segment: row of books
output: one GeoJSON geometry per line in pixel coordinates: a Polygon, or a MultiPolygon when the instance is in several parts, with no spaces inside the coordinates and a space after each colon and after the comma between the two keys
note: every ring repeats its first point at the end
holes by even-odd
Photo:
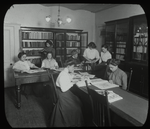
{"type": "Polygon", "coordinates": [[[45,47],[45,42],[30,42],[22,41],[22,47],[30,47],[28,48],[33,47],[45,47]]]}
{"type": "Polygon", "coordinates": [[[142,53],[147,53],[147,47],[145,46],[133,46],[133,52],[142,53]]]}
{"type": "Polygon", "coordinates": [[[80,42],[72,41],[67,41],[66,43],[66,47],[80,47],[80,42]]]}
{"type": "Polygon", "coordinates": [[[123,61],[125,60],[124,57],[124,55],[122,55],[116,54],[116,59],[119,59],[123,61]]]}
{"type": "Polygon", "coordinates": [[[71,54],[71,51],[75,49],[66,49],[66,53],[69,54],[71,54]]]}
{"type": "Polygon", "coordinates": [[[116,39],[118,41],[126,41],[127,40],[127,36],[118,36],[117,34],[116,39]]]}
{"type": "Polygon", "coordinates": [[[56,49],[56,54],[59,55],[64,55],[65,54],[65,50],[63,49],[56,49]]]}
{"type": "Polygon", "coordinates": [[[116,53],[125,54],[125,49],[123,48],[116,48],[116,53]]]}
{"type": "MultiPolygon", "coordinates": [[[[126,48],[126,44],[117,44],[117,47],[126,48]]],[[[118,42],[117,41],[117,43],[118,43],[118,42]]]]}
{"type": "Polygon", "coordinates": [[[65,45],[64,41],[57,41],[56,43],[56,47],[64,47],[65,45]]]}
{"type": "Polygon", "coordinates": [[[41,54],[40,55],[39,50],[24,50],[24,51],[27,55],[28,56],[40,56],[41,54]]]}
{"type": "Polygon", "coordinates": [[[64,34],[56,34],[56,40],[64,40],[64,34]]]}
{"type": "Polygon", "coordinates": [[[57,62],[58,61],[62,60],[64,63],[64,56],[57,55],[56,58],[57,62]]]}
{"type": "Polygon", "coordinates": [[[22,32],[22,39],[53,39],[53,33],[51,32],[42,32],[32,31],[30,32],[22,32]]]}
{"type": "Polygon", "coordinates": [[[76,34],[66,34],[66,39],[69,40],[80,40],[80,35],[76,34]]]}

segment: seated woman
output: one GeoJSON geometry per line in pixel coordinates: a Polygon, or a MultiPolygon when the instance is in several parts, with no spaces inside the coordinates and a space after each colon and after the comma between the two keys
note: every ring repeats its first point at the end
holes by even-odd
{"type": "Polygon", "coordinates": [[[53,53],[52,52],[48,52],[47,54],[47,58],[42,61],[41,69],[42,68],[46,68],[53,69],[57,69],[59,67],[57,62],[56,61],[53,57],[53,53]]]}
{"type": "Polygon", "coordinates": [[[75,65],[75,66],[80,65],[81,62],[80,61],[78,57],[78,51],[75,49],[71,51],[71,56],[67,59],[65,63],[69,61],[74,61],[75,65]]]}
{"type": "Polygon", "coordinates": [[[99,64],[95,66],[95,70],[94,73],[96,76],[104,79],[105,78],[104,75],[105,77],[105,72],[107,68],[107,61],[112,58],[112,56],[108,50],[109,46],[105,44],[103,45],[102,46],[100,55],[99,64]]]}
{"type": "Polygon", "coordinates": [[[17,72],[29,72],[30,68],[38,68],[38,67],[34,65],[34,64],[29,61],[26,61],[26,53],[22,51],[22,53],[21,51],[18,55],[19,61],[16,62],[13,66],[13,70],[17,72]]]}
{"type": "Polygon", "coordinates": [[[116,59],[112,59],[111,61],[110,59],[109,66],[109,67],[111,71],[108,76],[108,79],[110,83],[113,83],[118,85],[122,87],[122,89],[126,90],[127,88],[127,77],[126,73],[119,68],[118,67],[119,63],[120,65],[120,60],[116,59]]]}
{"type": "MultiPolygon", "coordinates": [[[[38,67],[34,65],[34,64],[29,61],[26,61],[26,53],[22,51],[23,52],[19,52],[18,56],[19,60],[20,61],[18,61],[14,64],[12,68],[14,71],[23,73],[24,72],[29,72],[30,70],[30,68],[38,68],[38,67]]],[[[30,94],[32,89],[30,88],[34,87],[29,85],[29,84],[24,84],[25,87],[23,87],[24,89],[23,93],[26,95],[26,94],[30,94]]]]}
{"type": "Polygon", "coordinates": [[[72,74],[74,71],[74,65],[75,65],[74,61],[68,61],[67,63],[66,61],[66,66],[63,71],[61,71],[57,78],[56,83],[58,95],[58,101],[55,107],[54,108],[51,118],[50,125],[52,127],[76,127],[83,126],[83,117],[81,108],[82,104],[80,100],[76,95],[71,92],[70,88],[74,86],[74,84],[72,81],[73,76],[72,74]]]}
{"type": "Polygon", "coordinates": [[[104,46],[103,44],[101,49],[102,49],[100,56],[100,58],[99,63],[107,63],[107,60],[112,58],[112,56],[108,50],[108,45],[104,44],[104,46]]]}

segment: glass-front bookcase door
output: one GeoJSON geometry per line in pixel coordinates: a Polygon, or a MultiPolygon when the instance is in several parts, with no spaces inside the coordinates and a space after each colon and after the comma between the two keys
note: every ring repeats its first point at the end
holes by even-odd
{"type": "Polygon", "coordinates": [[[147,62],[148,56],[148,28],[147,21],[145,15],[141,15],[143,16],[135,17],[133,20],[133,38],[132,36],[133,40],[132,38],[133,43],[132,46],[133,44],[132,49],[132,60],[142,62],[147,62]]]}
{"type": "MultiPolygon", "coordinates": [[[[106,22],[106,31],[105,44],[109,45],[109,51],[113,54],[114,54],[114,50],[115,38],[115,23],[109,24],[110,23],[107,24],[106,22]]],[[[112,54],[112,56],[113,56],[113,55],[112,54]]]]}
{"type": "Polygon", "coordinates": [[[66,48],[65,41],[65,33],[63,32],[56,32],[55,35],[55,44],[56,56],[56,60],[61,61],[63,61],[64,63],[65,59],[65,46],[66,48]]]}
{"type": "Polygon", "coordinates": [[[128,31],[129,27],[129,25],[128,27],[129,23],[128,20],[122,20],[124,21],[117,22],[116,27],[116,33],[115,48],[115,57],[116,59],[120,59],[121,61],[125,61],[126,55],[126,48],[128,40],[128,35],[129,29],[128,31]]]}

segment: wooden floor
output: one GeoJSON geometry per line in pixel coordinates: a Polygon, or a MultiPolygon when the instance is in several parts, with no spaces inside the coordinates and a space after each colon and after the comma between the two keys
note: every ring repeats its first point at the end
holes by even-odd
{"type": "Polygon", "coordinates": [[[28,99],[23,95],[21,95],[21,109],[17,109],[14,105],[15,101],[14,97],[15,97],[14,87],[12,88],[6,88],[4,89],[4,93],[5,111],[6,118],[8,122],[8,124],[12,127],[47,127],[49,121],[47,120],[52,110],[51,97],[47,98],[44,96],[36,97],[36,96],[32,94],[28,95],[28,99]]]}
{"type": "MultiPolygon", "coordinates": [[[[51,91],[49,87],[46,88],[47,93],[49,93],[48,97],[47,95],[46,97],[45,92],[43,96],[42,97],[41,93],[35,94],[36,93],[32,91],[28,96],[28,100],[22,93],[21,96],[21,108],[19,109],[16,108],[14,104],[16,103],[15,94],[15,87],[11,87],[13,88],[5,88],[4,91],[4,97],[5,113],[8,124],[9,125],[12,127],[48,127],[49,124],[48,117],[51,115],[53,107],[52,104],[52,100],[51,91]]],[[[90,120],[88,115],[85,112],[84,116],[85,122],[85,126],[91,126],[90,120]]],[[[37,91],[41,91],[39,88],[37,91]]]]}

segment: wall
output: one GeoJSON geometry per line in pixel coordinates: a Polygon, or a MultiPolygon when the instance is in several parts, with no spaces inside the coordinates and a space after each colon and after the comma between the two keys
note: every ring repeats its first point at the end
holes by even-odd
{"type": "Polygon", "coordinates": [[[107,21],[116,20],[118,19],[127,18],[131,16],[137,15],[144,14],[144,11],[140,5],[132,4],[123,4],[118,6],[102,11],[98,13],[96,13],[95,18],[95,29],[96,27],[95,31],[96,37],[95,37],[98,50],[100,51],[101,47],[101,46],[104,42],[104,36],[101,36],[100,34],[100,30],[104,28],[106,20],[107,21]]]}
{"type": "MultiPolygon", "coordinates": [[[[5,23],[14,23],[21,24],[21,26],[33,27],[37,27],[54,28],[58,28],[57,25],[51,24],[50,22],[46,22],[45,17],[49,15],[51,15],[53,19],[57,19],[58,13],[58,6],[54,6],[48,7],[38,4],[16,4],[12,7],[10,7],[6,13],[4,20],[5,23]]],[[[86,32],[88,32],[88,42],[93,41],[95,41],[95,14],[88,11],[80,10],[74,11],[64,7],[60,7],[60,16],[63,18],[67,17],[68,15],[72,18],[72,22],[70,24],[66,24],[59,28],[74,29],[80,29],[86,32]]],[[[54,22],[56,21],[52,20],[52,22],[54,22]]]]}

